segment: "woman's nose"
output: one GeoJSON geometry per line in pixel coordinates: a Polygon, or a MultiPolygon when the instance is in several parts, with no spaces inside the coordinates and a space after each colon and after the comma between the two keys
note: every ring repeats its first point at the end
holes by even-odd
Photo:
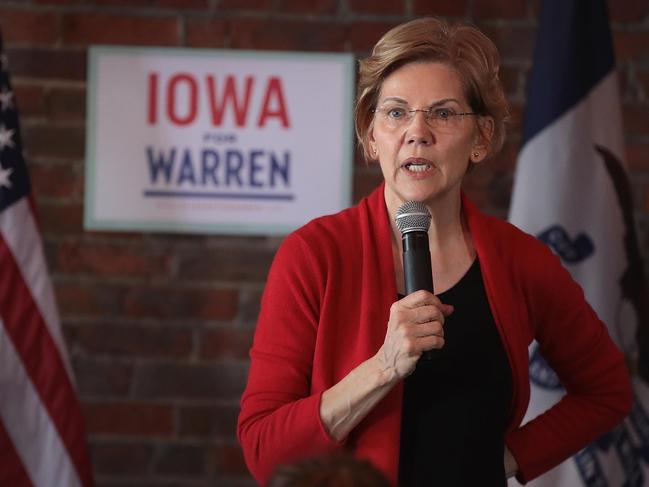
{"type": "Polygon", "coordinates": [[[434,137],[430,127],[427,122],[425,117],[426,113],[417,111],[413,115],[412,119],[407,127],[406,137],[406,141],[408,144],[423,145],[428,145],[432,144],[434,137]]]}

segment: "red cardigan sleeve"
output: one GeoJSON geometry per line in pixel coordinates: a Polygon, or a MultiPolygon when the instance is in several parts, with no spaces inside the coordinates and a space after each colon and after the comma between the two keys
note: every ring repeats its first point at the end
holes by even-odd
{"type": "Polygon", "coordinates": [[[549,470],[622,421],[632,405],[632,393],[627,369],[623,355],[612,341],[605,325],[586,301],[581,288],[548,249],[543,246],[532,256],[517,256],[526,262],[523,288],[526,302],[532,321],[534,336],[539,344],[541,354],[557,374],[567,392],[561,401],[544,413],[510,434],[507,439],[507,443],[519,465],[519,481],[526,482],[549,470]]]}
{"type": "Polygon", "coordinates": [[[311,392],[311,372],[318,325],[319,308],[326,276],[326,266],[316,258],[307,244],[296,234],[291,234],[284,242],[276,254],[264,291],[255,337],[250,354],[251,362],[247,386],[242,397],[237,432],[249,470],[260,484],[265,484],[277,465],[308,456],[320,455],[337,448],[339,444],[329,437],[321,422],[319,411],[321,392],[311,392]]]}

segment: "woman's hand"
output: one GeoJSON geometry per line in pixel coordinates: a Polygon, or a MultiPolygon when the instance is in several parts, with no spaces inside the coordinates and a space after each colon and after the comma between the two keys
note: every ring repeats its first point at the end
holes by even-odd
{"type": "Polygon", "coordinates": [[[511,452],[507,446],[505,446],[504,455],[504,465],[506,477],[510,478],[515,476],[518,470],[518,465],[516,461],[511,452]]]}
{"type": "Polygon", "coordinates": [[[406,377],[414,371],[417,361],[423,352],[433,349],[438,349],[444,347],[444,331],[443,327],[445,319],[453,310],[453,306],[442,304],[437,297],[428,291],[420,290],[409,295],[396,302],[391,306],[387,332],[384,343],[375,357],[389,382],[396,382],[406,377]]]}

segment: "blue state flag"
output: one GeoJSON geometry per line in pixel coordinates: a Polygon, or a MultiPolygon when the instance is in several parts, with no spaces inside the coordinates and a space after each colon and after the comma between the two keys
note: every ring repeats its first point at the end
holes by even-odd
{"type": "MultiPolygon", "coordinates": [[[[541,7],[533,67],[529,81],[522,149],[519,156],[510,211],[510,221],[550,246],[583,289],[587,300],[606,324],[610,334],[632,364],[635,399],[633,410],[624,423],[554,469],[528,484],[536,487],[623,486],[631,487],[649,485],[649,374],[647,288],[634,226],[632,198],[624,158],[624,146],[619,95],[607,8],[605,0],[545,0],[541,7]]],[[[561,398],[564,390],[533,344],[530,350],[531,401],[525,421],[541,414],[561,398]]]]}

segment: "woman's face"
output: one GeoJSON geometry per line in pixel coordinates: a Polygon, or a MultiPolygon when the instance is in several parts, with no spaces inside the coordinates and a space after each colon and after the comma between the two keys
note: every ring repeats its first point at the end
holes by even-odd
{"type": "MultiPolygon", "coordinates": [[[[432,204],[441,198],[459,196],[461,183],[470,162],[477,163],[485,158],[488,148],[478,126],[477,116],[459,114],[471,112],[456,72],[446,64],[435,62],[408,63],[389,75],[383,82],[378,99],[377,108],[369,137],[370,149],[379,161],[386,184],[386,202],[392,211],[406,201],[414,200],[432,204]],[[412,109],[428,111],[408,113],[412,109]]],[[[488,128],[490,121],[488,117],[480,117],[488,128]]]]}

